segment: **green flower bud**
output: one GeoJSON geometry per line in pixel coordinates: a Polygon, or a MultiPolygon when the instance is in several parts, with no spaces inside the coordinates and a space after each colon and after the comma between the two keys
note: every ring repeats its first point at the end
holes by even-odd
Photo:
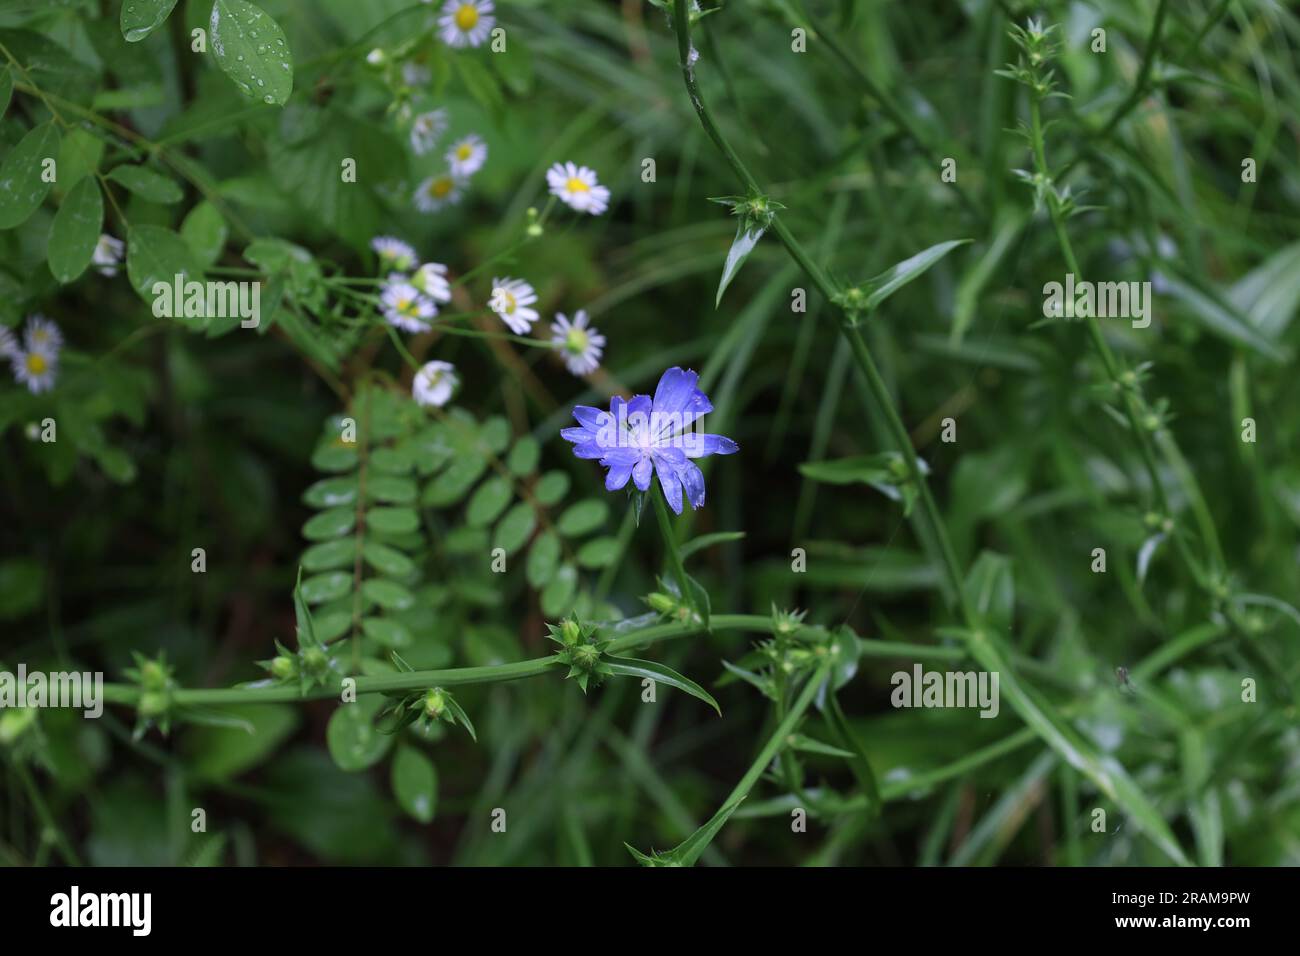
{"type": "Polygon", "coordinates": [[[281,680],[287,680],[294,677],[297,669],[295,660],[289,656],[279,655],[271,661],[270,672],[274,678],[281,680]]]}
{"type": "Polygon", "coordinates": [[[562,642],[565,647],[572,647],[576,645],[580,642],[582,635],[580,626],[576,620],[570,618],[564,620],[561,625],[561,638],[562,642]]]}
{"type": "Polygon", "coordinates": [[[426,692],[423,705],[426,716],[432,719],[439,719],[446,710],[446,696],[441,688],[432,688],[426,692]]]}
{"type": "Polygon", "coordinates": [[[593,669],[599,660],[601,655],[599,649],[593,645],[586,644],[574,648],[572,652],[572,657],[573,663],[585,670],[589,670],[593,669]]]}
{"type": "Polygon", "coordinates": [[[646,600],[651,609],[662,614],[672,614],[677,610],[678,606],[676,600],[669,595],[658,592],[654,592],[647,596],[646,600]]]}
{"type": "Polygon", "coordinates": [[[141,716],[147,718],[156,718],[166,713],[170,707],[167,694],[155,691],[146,691],[141,695],[138,705],[138,711],[141,716]]]}
{"type": "Polygon", "coordinates": [[[317,647],[310,647],[302,653],[303,664],[307,672],[314,675],[318,675],[328,668],[328,656],[323,650],[317,647]]]}

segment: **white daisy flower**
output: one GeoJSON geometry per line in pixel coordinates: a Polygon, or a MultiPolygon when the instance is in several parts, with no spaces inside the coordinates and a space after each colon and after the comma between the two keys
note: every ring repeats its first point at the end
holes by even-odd
{"type": "Polygon", "coordinates": [[[436,109],[418,115],[414,118],[410,132],[410,141],[413,149],[417,155],[423,155],[433,149],[440,137],[446,132],[448,125],[448,115],[446,109],[436,109]]]}
{"type": "Polygon", "coordinates": [[[467,177],[477,172],[485,163],[487,156],[487,146],[478,135],[472,134],[452,144],[445,157],[454,176],[467,177]]]}
{"type": "Polygon", "coordinates": [[[44,353],[40,351],[29,351],[25,353],[18,351],[11,359],[13,372],[18,382],[24,385],[35,395],[52,389],[56,379],[58,364],[57,353],[44,353]]]}
{"type": "Polygon", "coordinates": [[[0,357],[12,357],[21,353],[21,349],[15,336],[7,327],[0,326],[0,357]]]}
{"type": "Polygon", "coordinates": [[[28,352],[39,352],[47,358],[54,358],[63,344],[63,336],[57,325],[52,321],[39,314],[34,314],[28,318],[24,336],[25,345],[28,352]]]}
{"type": "Polygon", "coordinates": [[[429,262],[421,265],[410,279],[410,283],[423,294],[436,301],[445,303],[451,301],[451,287],[446,277],[447,271],[447,265],[429,262]]]}
{"type": "Polygon", "coordinates": [[[431,327],[430,321],[437,313],[436,307],[432,301],[420,293],[415,287],[404,281],[398,281],[385,286],[381,294],[381,302],[384,308],[384,315],[389,324],[401,330],[412,333],[428,331],[431,327]]]}
{"type": "Polygon", "coordinates": [[[585,166],[577,166],[571,162],[554,164],[547,172],[547,179],[550,192],[575,210],[596,215],[603,213],[607,208],[610,196],[609,190],[599,184],[595,171],[585,166]]]}
{"type": "Polygon", "coordinates": [[[557,313],[551,326],[553,346],[560,352],[569,371],[578,377],[588,374],[598,369],[606,340],[594,327],[589,326],[587,313],[583,310],[578,310],[572,322],[562,313],[557,313]]]}
{"type": "Polygon", "coordinates": [[[417,255],[413,247],[401,240],[390,236],[382,236],[372,239],[371,248],[378,254],[382,268],[405,272],[413,268],[417,260],[417,255]]]}
{"type": "Polygon", "coordinates": [[[537,302],[537,296],[532,286],[524,280],[509,278],[494,278],[489,308],[498,314],[511,330],[518,335],[525,335],[533,324],[539,317],[539,313],[529,306],[537,302]]]}
{"type": "Polygon", "coordinates": [[[414,378],[412,390],[414,400],[421,406],[441,407],[449,401],[459,384],[459,379],[452,364],[447,362],[434,360],[424,364],[414,378]]]}
{"type": "Polygon", "coordinates": [[[478,47],[487,40],[496,21],[492,14],[494,7],[492,0],[449,0],[444,6],[438,23],[443,41],[451,47],[478,47]]]}
{"type": "Polygon", "coordinates": [[[103,276],[112,277],[117,274],[117,267],[122,263],[125,245],[122,241],[108,234],[101,234],[94,250],[92,258],[92,263],[103,276]]]}
{"type": "Polygon", "coordinates": [[[420,211],[428,213],[435,212],[447,206],[456,204],[461,200],[463,182],[449,173],[442,173],[422,181],[414,194],[415,204],[420,211]]]}

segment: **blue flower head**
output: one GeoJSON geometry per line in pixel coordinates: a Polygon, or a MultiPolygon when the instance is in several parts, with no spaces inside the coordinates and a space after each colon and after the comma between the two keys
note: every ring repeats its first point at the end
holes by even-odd
{"type": "Polygon", "coordinates": [[[677,515],[682,512],[683,494],[694,510],[705,502],[705,487],[702,473],[693,460],[715,454],[732,454],[739,450],[737,444],[728,438],[699,431],[699,419],[713,408],[707,396],[696,387],[698,373],[673,366],[662,374],[653,397],[638,394],[629,401],[615,395],[608,411],[588,406],[575,406],[574,416],[581,426],[562,429],[561,436],[574,444],[574,453],[578,458],[596,459],[607,468],[606,487],[610,491],[622,488],[631,480],[640,491],[648,491],[653,475],[657,475],[667,503],[677,515]]]}

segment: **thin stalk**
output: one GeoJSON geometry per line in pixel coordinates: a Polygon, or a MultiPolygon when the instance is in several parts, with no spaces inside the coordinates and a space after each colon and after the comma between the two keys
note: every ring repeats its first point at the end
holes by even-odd
{"type": "MultiPolygon", "coordinates": [[[[918,489],[923,513],[939,544],[945,573],[967,626],[974,628],[979,623],[963,593],[964,578],[941,516],[927,485],[909,436],[887,387],[856,327],[856,319],[839,307],[839,324],[841,332],[850,343],[854,357],[866,380],[874,401],[883,411],[890,432],[908,464],[909,476],[918,489]]],[[[676,0],[674,7],[674,25],[678,42],[679,59],[687,91],[698,118],[706,132],[748,191],[755,195],[765,195],[764,191],[718,128],[699,90],[690,60],[691,47],[688,5],[686,0],[676,0]]],[[[771,229],[824,297],[832,303],[839,292],[822,268],[816,264],[778,215],[773,219],[771,229]]]]}
{"type": "Polygon", "coordinates": [[[663,495],[659,489],[652,488],[649,493],[654,502],[656,516],[664,542],[666,555],[678,587],[681,598],[691,610],[693,616],[699,613],[682,558],[663,495]]]}

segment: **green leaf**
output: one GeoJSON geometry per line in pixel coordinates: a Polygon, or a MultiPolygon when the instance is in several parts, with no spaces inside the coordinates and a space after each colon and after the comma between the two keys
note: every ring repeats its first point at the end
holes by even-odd
{"type": "Polygon", "coordinates": [[[679,689],[707,703],[721,716],[720,708],[716,701],[698,684],[664,665],[654,662],[630,658],[613,657],[603,660],[600,666],[612,675],[640,678],[649,678],[679,689]]]}
{"type": "Polygon", "coordinates": [[[517,441],[511,451],[506,461],[507,468],[517,477],[524,477],[532,473],[536,468],[540,458],[540,446],[536,440],[529,436],[525,436],[517,441]]]}
{"type": "Polygon", "coordinates": [[[0,229],[12,228],[26,221],[41,204],[50,191],[52,184],[45,176],[45,160],[57,160],[60,142],[59,132],[51,121],[32,128],[9,152],[0,166],[0,229]]]}
{"type": "Polygon", "coordinates": [[[434,820],[437,798],[437,777],[433,763],[421,752],[410,746],[403,745],[398,748],[392,764],[391,777],[392,789],[398,803],[409,815],[420,823],[427,824],[434,820]]]}
{"type": "Polygon", "coordinates": [[[548,530],[538,535],[530,548],[526,566],[526,577],[531,587],[538,589],[545,587],[555,573],[561,556],[561,546],[559,538],[553,532],[548,530]]]}
{"type": "Polygon", "coordinates": [[[408,478],[391,475],[371,475],[367,481],[366,490],[367,496],[373,500],[400,505],[414,504],[417,498],[418,490],[414,481],[408,478]]]}
{"type": "Polygon", "coordinates": [[[742,217],[724,263],[724,267],[715,298],[715,309],[719,306],[724,293],[758,243],[765,230],[764,228],[748,226],[742,217]]]}
{"type": "Polygon", "coordinates": [[[870,484],[892,480],[891,462],[900,457],[895,451],[884,453],[861,455],[843,459],[803,463],[798,466],[800,473],[813,480],[825,483],[843,485],[858,483],[870,484]]]}
{"type": "Polygon", "coordinates": [[[525,544],[535,528],[536,517],[531,504],[522,501],[509,510],[497,525],[493,539],[493,548],[503,548],[507,555],[516,551],[525,544]]]}
{"type": "Polygon", "coordinates": [[[241,727],[201,726],[185,732],[180,745],[185,758],[186,771],[199,781],[210,782],[225,781],[258,766],[291,735],[299,723],[299,716],[295,707],[286,705],[246,703],[221,708],[224,715],[238,719],[241,727]]]}
{"type": "Polygon", "coordinates": [[[362,696],[355,702],[341,704],[335,711],[328,722],[326,733],[327,745],[331,756],[338,767],[346,772],[359,772],[372,766],[383,758],[393,743],[393,738],[379,732],[373,724],[373,719],[382,703],[382,697],[362,696]]]}
{"type": "Polygon", "coordinates": [[[83,177],[73,186],[56,213],[51,224],[47,253],[51,272],[60,283],[68,283],[80,276],[90,263],[102,229],[103,219],[103,204],[98,182],[91,177],[83,177]]]}
{"type": "Polygon", "coordinates": [[[454,56],[452,61],[464,84],[473,98],[489,113],[499,118],[504,108],[504,98],[496,78],[485,66],[476,59],[464,56],[454,56]]]}
{"type": "Polygon", "coordinates": [[[404,611],[414,606],[415,598],[407,588],[395,582],[377,578],[367,580],[362,583],[361,590],[362,595],[384,609],[392,611],[404,611]]]}
{"type": "Polygon", "coordinates": [[[367,527],[382,534],[406,534],[417,530],[420,525],[418,512],[410,508],[377,507],[369,510],[366,514],[366,523],[367,527]]]}
{"type": "Polygon", "coordinates": [[[211,203],[205,200],[193,207],[182,222],[180,233],[197,259],[205,266],[210,266],[216,262],[224,249],[228,235],[228,228],[220,211],[211,203]]]}
{"type": "Polygon", "coordinates": [[[542,476],[534,490],[534,496],[540,504],[549,507],[555,504],[563,498],[568,491],[571,482],[568,474],[560,471],[551,471],[542,476]]]}
{"type": "MultiPolygon", "coordinates": [[[[170,287],[178,274],[183,283],[192,280],[202,280],[203,268],[181,236],[174,231],[160,226],[145,224],[131,227],[128,233],[127,273],[133,287],[146,302],[154,302],[154,286],[160,282],[170,287]]],[[[182,316],[174,316],[177,320],[201,327],[207,323],[207,318],[186,319],[182,316]]]]}
{"type": "Polygon", "coordinates": [[[353,565],[355,561],[356,543],[354,538],[341,538],[316,544],[307,549],[300,558],[305,571],[319,572],[353,565]]]}
{"type": "Polygon", "coordinates": [[[354,505],[358,495],[358,479],[354,476],[321,479],[307,488],[302,497],[303,502],[314,508],[321,509],[354,505]]]}
{"type": "Polygon", "coordinates": [[[556,524],[558,532],[567,537],[576,537],[589,533],[604,524],[608,513],[608,506],[603,499],[586,499],[571,506],[562,513],[556,524]]]}
{"type": "Polygon", "coordinates": [[[495,477],[481,484],[471,498],[466,513],[466,522],[473,527],[485,527],[493,523],[510,502],[513,497],[513,489],[509,481],[500,477],[495,477]]]}
{"type": "Polygon", "coordinates": [[[353,574],[340,571],[334,571],[309,577],[301,583],[301,592],[304,600],[309,604],[319,604],[339,599],[350,592],[353,579],[353,574]]]}
{"type": "Polygon", "coordinates": [[[979,556],[967,575],[963,588],[968,602],[975,612],[986,625],[1005,635],[1010,634],[1014,609],[1015,591],[1011,565],[1008,557],[985,550],[979,556]]]}
{"type": "Polygon", "coordinates": [[[149,201],[164,204],[174,204],[183,198],[181,187],[173,180],[147,167],[130,165],[119,165],[109,172],[105,178],[121,185],[129,191],[149,201]]]}
{"type": "Polygon", "coordinates": [[[966,239],[943,242],[930,247],[903,261],[873,278],[867,284],[868,292],[865,307],[868,312],[873,311],[882,303],[899,289],[919,277],[954,249],[972,240],[966,239]]]}
{"type": "Polygon", "coordinates": [[[270,104],[284,105],[293,89],[293,69],[292,56],[285,35],[276,21],[259,8],[243,0],[216,0],[211,11],[209,33],[213,55],[218,65],[246,97],[270,104]]]}
{"type": "Polygon", "coordinates": [[[141,41],[162,25],[176,4],[177,0],[125,0],[122,6],[119,21],[121,32],[126,41],[132,43],[141,41]]]}
{"type": "Polygon", "coordinates": [[[619,553],[619,542],[616,537],[606,536],[593,539],[585,543],[578,551],[577,560],[580,565],[585,568],[603,568],[612,563],[619,553]]]}
{"type": "Polygon", "coordinates": [[[387,618],[367,618],[362,620],[362,629],[366,636],[390,648],[396,648],[407,647],[412,644],[414,639],[410,630],[406,625],[399,621],[387,618]]]}
{"type": "Polygon", "coordinates": [[[13,82],[10,67],[6,65],[0,68],[0,117],[3,117],[11,98],[13,90],[13,82]]]}
{"type": "Polygon", "coordinates": [[[386,576],[396,578],[408,578],[414,569],[414,563],[402,552],[388,545],[373,541],[367,541],[362,548],[363,557],[375,569],[386,576]]]}
{"type": "Polygon", "coordinates": [[[717,544],[727,543],[742,540],[746,537],[746,533],[742,531],[735,531],[731,532],[715,532],[701,535],[680,546],[680,554],[683,559],[697,552],[717,544]]]}
{"type": "Polygon", "coordinates": [[[562,616],[571,610],[578,579],[576,570],[572,564],[565,563],[558,568],[543,591],[541,597],[541,605],[543,613],[547,618],[556,618],[562,616]]]}
{"type": "Polygon", "coordinates": [[[350,533],[355,526],[356,514],[354,509],[347,507],[341,507],[322,512],[312,517],[303,525],[303,534],[308,540],[321,541],[339,537],[350,533]]]}
{"type": "Polygon", "coordinates": [[[660,853],[644,854],[625,843],[625,847],[641,865],[648,866],[679,867],[691,867],[695,864],[730,817],[746,798],[742,797],[731,804],[720,809],[713,817],[673,850],[660,853]]]}

